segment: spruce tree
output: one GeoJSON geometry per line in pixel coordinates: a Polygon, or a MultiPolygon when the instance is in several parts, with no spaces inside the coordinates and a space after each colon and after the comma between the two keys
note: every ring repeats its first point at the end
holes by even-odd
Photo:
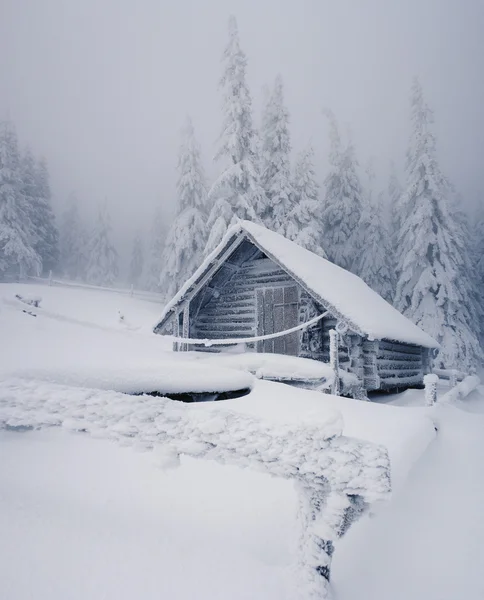
{"type": "Polygon", "coordinates": [[[86,274],[88,243],[88,238],[79,214],[78,201],[75,194],[70,195],[67,206],[61,216],[60,223],[60,270],[63,276],[72,280],[85,279],[86,274]]]}
{"type": "Polygon", "coordinates": [[[360,182],[357,172],[357,162],[353,145],[351,141],[343,150],[336,120],[333,113],[327,110],[325,113],[329,120],[330,126],[330,171],[325,180],[325,194],[323,220],[323,232],[326,253],[331,261],[348,270],[356,272],[357,260],[361,251],[361,242],[358,228],[362,211],[362,191],[360,182]]]}
{"type": "Polygon", "coordinates": [[[47,163],[43,157],[35,166],[35,177],[37,193],[37,214],[36,227],[39,240],[36,246],[36,249],[42,260],[42,264],[44,273],[48,273],[56,270],[59,264],[59,234],[54,213],[52,209],[51,200],[51,193],[47,163]]]}
{"type": "Polygon", "coordinates": [[[363,210],[359,226],[362,242],[362,248],[355,269],[363,280],[386,300],[392,302],[394,291],[394,278],[393,251],[390,233],[384,222],[383,194],[379,195],[375,202],[369,193],[363,210]]]}
{"type": "Polygon", "coordinates": [[[390,164],[390,173],[387,192],[390,211],[392,247],[395,251],[398,242],[398,238],[401,227],[401,217],[404,211],[404,210],[401,204],[402,202],[403,191],[397,175],[395,165],[392,160],[390,164]]]}
{"type": "Polygon", "coordinates": [[[144,265],[144,249],[143,242],[141,236],[138,231],[135,237],[133,243],[130,265],[129,278],[129,282],[133,287],[137,288],[141,282],[143,273],[144,265]]]}
{"type": "Polygon", "coordinates": [[[207,240],[207,196],[205,178],[200,153],[200,148],[195,138],[192,121],[188,118],[183,133],[178,162],[177,203],[177,213],[169,231],[163,255],[163,269],[160,287],[168,297],[172,297],[183,283],[190,277],[202,261],[203,255],[207,240]]]}
{"type": "Polygon", "coordinates": [[[474,293],[479,301],[480,310],[478,316],[478,327],[481,343],[481,347],[484,347],[484,305],[481,299],[484,298],[484,195],[478,204],[474,220],[474,226],[470,228],[471,233],[470,258],[472,262],[473,272],[475,273],[474,288],[474,293]]]}
{"type": "Polygon", "coordinates": [[[437,163],[435,138],[432,131],[433,115],[425,101],[420,83],[415,79],[412,89],[412,134],[407,155],[406,175],[407,179],[402,199],[402,225],[398,240],[397,286],[395,304],[407,316],[442,344],[437,363],[448,368],[472,369],[481,353],[472,317],[472,300],[469,295],[470,284],[466,280],[465,265],[466,265],[464,232],[459,223],[451,202],[452,189],[437,163]]]}
{"type": "Polygon", "coordinates": [[[163,266],[163,256],[166,239],[166,229],[164,217],[159,207],[155,212],[150,233],[150,238],[148,254],[148,266],[146,276],[145,286],[148,290],[155,291],[160,291],[160,281],[162,277],[163,266]]]}
{"type": "Polygon", "coordinates": [[[314,165],[314,149],[310,143],[307,148],[301,152],[296,162],[292,187],[293,193],[293,206],[287,218],[286,236],[305,248],[325,258],[326,254],[322,246],[322,215],[323,209],[321,200],[319,196],[319,186],[316,180],[314,165]]]}
{"type": "Polygon", "coordinates": [[[34,247],[36,240],[30,204],[25,195],[16,133],[12,122],[1,122],[0,127],[0,274],[8,271],[23,276],[30,273],[39,274],[41,267],[41,260],[34,247]]]}
{"type": "Polygon", "coordinates": [[[280,233],[285,234],[292,203],[292,191],[290,165],[290,155],[291,147],[289,129],[289,116],[288,111],[284,104],[282,76],[278,75],[275,81],[273,91],[267,99],[263,114],[261,136],[262,140],[261,173],[261,180],[267,199],[260,216],[265,225],[269,228],[280,233]]]}
{"type": "Polygon", "coordinates": [[[118,276],[118,255],[110,240],[111,232],[110,218],[107,208],[107,204],[103,203],[99,209],[97,222],[90,238],[88,248],[88,260],[86,270],[86,280],[91,284],[101,286],[113,286],[118,276]]]}
{"type": "Polygon", "coordinates": [[[225,232],[228,226],[240,219],[258,220],[256,211],[260,213],[265,204],[265,194],[260,184],[259,161],[257,154],[257,138],[254,131],[252,117],[252,102],[246,79],[246,71],[247,59],[240,46],[239,37],[236,19],[232,16],[229,20],[229,42],[223,54],[224,69],[220,84],[224,93],[223,104],[224,120],[219,149],[216,158],[223,159],[227,166],[213,185],[209,193],[209,200],[212,207],[207,224],[210,233],[207,245],[207,251],[215,247],[225,232]]]}

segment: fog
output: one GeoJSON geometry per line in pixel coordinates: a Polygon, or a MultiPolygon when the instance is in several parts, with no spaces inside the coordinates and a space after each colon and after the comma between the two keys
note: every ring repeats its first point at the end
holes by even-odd
{"type": "Polygon", "coordinates": [[[170,216],[175,198],[176,164],[179,130],[187,114],[192,115],[209,179],[218,172],[212,160],[221,126],[220,59],[227,37],[227,17],[233,13],[238,19],[241,41],[248,58],[248,77],[254,99],[255,120],[259,121],[263,85],[271,84],[277,72],[283,74],[295,152],[311,138],[316,148],[319,178],[323,180],[327,161],[327,127],[321,108],[331,106],[345,131],[351,129],[361,165],[373,156],[382,186],[391,158],[401,169],[408,135],[409,119],[408,96],[413,75],[419,75],[429,102],[435,111],[438,147],[443,169],[470,203],[484,186],[482,165],[484,86],[484,2],[480,0],[262,0],[185,0],[178,2],[155,0],[0,0],[0,115],[14,120],[22,144],[29,143],[36,154],[44,154],[49,163],[56,208],[60,208],[70,192],[74,189],[88,213],[107,196],[117,236],[131,239],[136,227],[147,227],[158,202],[170,216]]]}

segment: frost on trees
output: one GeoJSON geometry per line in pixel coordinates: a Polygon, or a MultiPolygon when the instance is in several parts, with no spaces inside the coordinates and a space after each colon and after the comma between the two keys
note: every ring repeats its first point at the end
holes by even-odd
{"type": "Polygon", "coordinates": [[[54,213],[52,209],[51,200],[52,199],[47,164],[45,159],[41,158],[35,166],[35,178],[37,193],[37,213],[36,226],[38,230],[39,241],[35,247],[41,258],[44,273],[56,270],[59,264],[59,234],[54,213]]]}
{"type": "Polygon", "coordinates": [[[356,171],[357,163],[353,146],[351,142],[343,150],[335,117],[331,111],[326,111],[330,126],[330,171],[325,180],[325,194],[323,220],[325,247],[329,260],[347,270],[354,271],[357,258],[362,250],[358,227],[362,211],[362,194],[360,182],[356,171]]]}
{"type": "Polygon", "coordinates": [[[89,241],[88,261],[86,269],[86,277],[88,282],[95,285],[105,285],[112,286],[118,277],[118,255],[110,240],[111,230],[110,219],[105,202],[99,207],[98,219],[89,241]]]}
{"type": "Polygon", "coordinates": [[[319,186],[317,182],[314,167],[314,150],[312,144],[309,144],[306,149],[302,151],[296,162],[292,187],[293,191],[293,206],[287,218],[286,237],[319,256],[326,258],[326,254],[323,248],[322,218],[323,208],[321,199],[319,195],[319,186]]]}
{"type": "Polygon", "coordinates": [[[193,273],[201,262],[207,240],[207,228],[206,223],[208,215],[207,196],[205,177],[201,161],[200,148],[194,136],[194,128],[189,117],[183,131],[183,137],[180,149],[178,163],[177,202],[177,213],[168,233],[163,256],[163,270],[161,276],[160,287],[167,297],[172,297],[181,286],[193,273]]]}
{"type": "Polygon", "coordinates": [[[266,200],[260,211],[259,215],[266,227],[284,235],[288,222],[288,216],[291,209],[293,196],[290,166],[290,157],[291,147],[289,129],[289,114],[284,102],[282,77],[277,75],[272,93],[268,97],[263,113],[261,133],[262,150],[261,155],[261,182],[266,194],[266,200]]]}
{"type": "Polygon", "coordinates": [[[394,278],[393,251],[390,232],[384,221],[384,212],[383,194],[379,194],[375,200],[374,195],[374,185],[375,175],[371,164],[367,167],[368,181],[368,190],[364,200],[359,227],[359,233],[362,243],[362,250],[355,264],[355,271],[366,283],[386,300],[392,302],[394,291],[394,278]]]}
{"type": "Polygon", "coordinates": [[[470,308],[469,284],[465,270],[466,261],[465,250],[466,239],[462,226],[451,202],[452,189],[437,163],[435,138],[432,131],[433,115],[424,98],[420,84],[416,79],[412,88],[412,135],[407,155],[406,174],[407,181],[402,198],[402,223],[398,239],[397,285],[395,303],[397,308],[440,343],[442,347],[437,360],[439,365],[451,368],[471,369],[481,353],[470,308]]]}
{"type": "Polygon", "coordinates": [[[0,122],[0,275],[9,272],[13,274],[23,276],[30,273],[39,274],[41,267],[41,259],[34,247],[36,240],[36,236],[29,203],[24,193],[16,132],[11,122],[0,122]]]}
{"type": "Polygon", "coordinates": [[[223,90],[223,107],[224,119],[217,159],[222,159],[227,166],[215,182],[209,192],[209,200],[212,207],[207,223],[209,234],[206,251],[210,251],[220,242],[228,227],[240,219],[259,221],[257,216],[265,202],[265,195],[260,183],[259,162],[257,153],[258,141],[253,127],[252,112],[252,102],[246,79],[246,71],[247,59],[240,46],[238,30],[236,19],[232,16],[229,20],[229,42],[223,54],[224,71],[219,84],[223,90]]]}
{"type": "Polygon", "coordinates": [[[341,419],[336,418],[320,425],[273,423],[235,412],[216,408],[196,411],[189,405],[163,398],[131,396],[114,392],[61,386],[39,381],[17,380],[0,382],[0,427],[43,427],[57,425],[72,431],[90,433],[148,449],[159,448],[163,466],[178,466],[180,454],[256,470],[294,481],[298,495],[300,536],[296,564],[299,597],[305,600],[328,600],[331,596],[330,582],[332,557],[339,539],[372,504],[386,499],[391,489],[389,456],[386,449],[382,446],[343,436],[341,419]]]}
{"type": "Polygon", "coordinates": [[[163,265],[162,263],[166,237],[166,227],[164,217],[159,207],[155,212],[150,233],[149,246],[147,260],[147,268],[145,286],[148,290],[155,291],[160,291],[160,280],[162,276],[163,265]]]}
{"type": "Polygon", "coordinates": [[[142,277],[144,266],[144,249],[143,242],[141,236],[138,231],[135,237],[133,243],[131,258],[130,263],[129,278],[129,282],[133,287],[138,287],[142,277]]]}
{"type": "Polygon", "coordinates": [[[41,259],[43,272],[47,273],[57,268],[59,261],[59,235],[51,205],[51,195],[48,172],[46,163],[43,159],[37,163],[29,149],[22,155],[21,164],[22,190],[25,197],[31,222],[33,227],[33,235],[32,242],[35,250],[41,259]]]}
{"type": "Polygon", "coordinates": [[[401,205],[403,192],[400,182],[397,175],[395,166],[392,160],[390,164],[390,174],[387,191],[390,208],[391,230],[392,251],[394,252],[398,244],[398,238],[401,227],[401,216],[405,209],[401,205]]]}
{"type": "Polygon", "coordinates": [[[68,204],[61,216],[60,221],[60,234],[59,238],[60,250],[60,267],[62,275],[69,279],[75,280],[79,279],[84,280],[86,275],[88,238],[79,214],[78,204],[78,200],[75,194],[71,194],[68,200],[68,204]]]}
{"type": "MultiPolygon", "coordinates": [[[[484,199],[481,199],[474,221],[474,225],[471,229],[471,240],[470,254],[475,275],[474,290],[477,297],[482,299],[484,296],[484,199]]],[[[484,315],[481,311],[478,316],[479,320],[479,330],[481,342],[481,346],[484,346],[484,315]]],[[[481,303],[482,310],[484,311],[484,307],[481,303]]]]}

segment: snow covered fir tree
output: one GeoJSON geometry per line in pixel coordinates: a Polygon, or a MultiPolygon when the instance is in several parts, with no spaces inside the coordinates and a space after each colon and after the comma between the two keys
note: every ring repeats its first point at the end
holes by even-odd
{"type": "Polygon", "coordinates": [[[60,270],[63,277],[74,280],[84,280],[86,276],[87,254],[87,246],[88,238],[84,224],[81,219],[79,212],[78,200],[75,194],[71,194],[67,201],[67,205],[62,214],[60,220],[60,270]]]}
{"type": "Polygon", "coordinates": [[[4,276],[8,274],[22,277],[29,274],[39,274],[42,268],[42,259],[36,248],[40,242],[33,217],[37,200],[37,187],[35,179],[33,160],[28,162],[31,170],[28,174],[22,173],[22,167],[18,147],[17,135],[13,124],[9,121],[2,121],[0,125],[0,274],[4,276]]]}
{"type": "Polygon", "coordinates": [[[239,219],[259,220],[258,216],[265,205],[265,195],[260,180],[258,149],[256,134],[253,126],[252,101],[246,78],[247,59],[240,46],[239,34],[236,19],[232,16],[229,20],[229,41],[223,55],[224,70],[220,83],[223,93],[223,111],[224,117],[219,149],[216,158],[224,161],[225,169],[212,186],[209,192],[209,201],[212,208],[207,221],[207,227],[210,233],[207,244],[207,250],[213,249],[221,239],[228,227],[239,219]]]}
{"type": "Polygon", "coordinates": [[[111,230],[110,217],[108,212],[107,203],[103,202],[99,208],[97,221],[88,243],[88,258],[86,268],[86,279],[88,283],[101,286],[113,286],[118,277],[118,254],[111,241],[111,230]]]}
{"type": "Polygon", "coordinates": [[[206,182],[200,154],[200,148],[195,138],[192,120],[188,118],[182,133],[183,138],[179,152],[177,192],[177,213],[168,233],[162,259],[163,269],[161,274],[160,289],[168,297],[172,297],[181,284],[189,278],[198,266],[207,242],[207,224],[208,210],[206,182]]]}
{"type": "Polygon", "coordinates": [[[323,237],[328,258],[333,262],[348,270],[356,272],[359,254],[362,249],[362,244],[359,227],[362,211],[362,191],[357,169],[357,164],[353,144],[350,142],[343,148],[337,123],[334,115],[331,111],[325,110],[330,126],[330,154],[329,158],[330,170],[324,181],[325,191],[323,220],[323,237]]]}
{"type": "Polygon", "coordinates": [[[163,256],[167,234],[165,220],[164,216],[160,208],[156,208],[149,236],[149,246],[147,256],[147,264],[145,274],[145,278],[144,287],[149,290],[157,292],[160,291],[159,287],[163,269],[163,256]]]}
{"type": "Polygon", "coordinates": [[[469,292],[474,283],[467,280],[470,274],[466,270],[465,246],[468,241],[453,207],[452,197],[453,191],[437,162],[435,137],[432,130],[433,114],[426,102],[419,81],[415,80],[412,89],[411,105],[412,109],[412,134],[407,154],[406,183],[400,204],[401,208],[401,229],[398,236],[397,255],[397,283],[395,301],[397,308],[438,341],[441,345],[438,361],[444,366],[460,367],[468,370],[476,365],[476,361],[483,356],[476,334],[476,324],[472,319],[471,297],[469,292]]]}
{"type": "Polygon", "coordinates": [[[261,164],[261,182],[266,194],[266,198],[259,214],[264,224],[269,228],[280,233],[284,234],[288,225],[288,218],[291,208],[293,195],[290,164],[290,156],[291,148],[289,128],[289,115],[284,103],[282,76],[278,75],[275,81],[273,91],[269,96],[263,114],[261,132],[262,145],[261,164]]]}
{"type": "Polygon", "coordinates": [[[59,264],[60,257],[59,250],[59,233],[51,203],[52,199],[47,164],[45,159],[41,158],[35,166],[34,172],[35,184],[37,192],[36,200],[35,221],[35,228],[38,241],[35,247],[42,261],[42,271],[47,274],[52,271],[57,271],[59,264]]]}
{"type": "Polygon", "coordinates": [[[129,283],[135,288],[139,287],[142,280],[144,268],[144,246],[142,238],[139,231],[134,238],[131,256],[129,274],[129,283]]]}
{"type": "Polygon", "coordinates": [[[323,207],[314,167],[314,147],[310,144],[300,154],[295,166],[292,188],[292,207],[286,219],[286,236],[305,248],[325,258],[326,254],[323,247],[322,219],[323,207]]]}

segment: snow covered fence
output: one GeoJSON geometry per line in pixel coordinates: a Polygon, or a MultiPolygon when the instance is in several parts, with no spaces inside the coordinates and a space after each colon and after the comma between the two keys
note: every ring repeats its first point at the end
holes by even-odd
{"type": "Polygon", "coordinates": [[[466,377],[459,383],[442,396],[439,402],[446,403],[452,403],[458,400],[462,400],[466,397],[479,386],[481,382],[479,377],[475,375],[471,375],[466,377]]]}
{"type": "Polygon", "coordinates": [[[114,392],[63,386],[33,380],[11,379],[0,383],[0,428],[19,429],[57,426],[150,449],[162,445],[165,466],[177,466],[180,454],[253,468],[269,474],[294,480],[299,494],[301,532],[298,565],[301,597],[306,599],[330,599],[330,571],[335,542],[370,504],[386,498],[390,490],[389,461],[387,450],[381,446],[342,436],[342,423],[339,415],[318,426],[271,423],[238,413],[205,406],[199,409],[164,398],[126,395],[114,392]]]}
{"type": "Polygon", "coordinates": [[[458,382],[463,380],[467,375],[466,373],[453,369],[440,369],[434,368],[432,372],[437,375],[439,379],[446,380],[450,380],[452,387],[458,382]]]}
{"type": "Polygon", "coordinates": [[[135,290],[131,285],[131,288],[118,288],[99,286],[83,283],[76,281],[54,279],[51,277],[46,278],[31,276],[27,276],[27,279],[50,286],[55,286],[79,288],[110,292],[120,294],[134,296],[158,302],[163,305],[165,301],[163,294],[141,290],[135,290]]]}

